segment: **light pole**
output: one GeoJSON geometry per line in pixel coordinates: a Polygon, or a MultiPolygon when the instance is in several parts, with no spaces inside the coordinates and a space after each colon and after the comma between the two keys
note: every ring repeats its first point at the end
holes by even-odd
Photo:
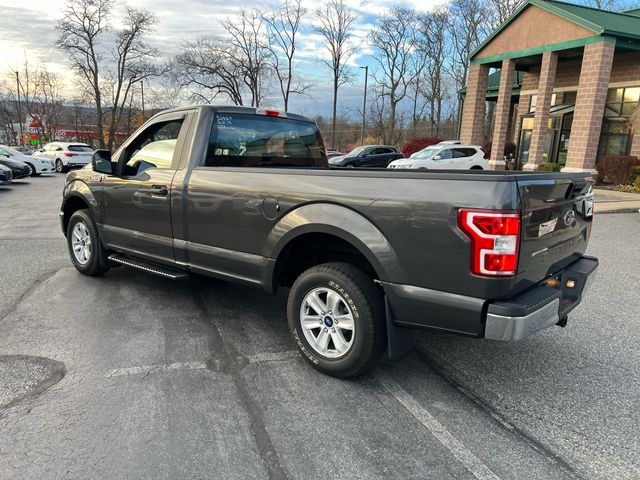
{"type": "Polygon", "coordinates": [[[145,117],[145,112],[144,93],[144,80],[140,80],[141,88],[141,95],[142,111],[143,121],[145,117]]]}
{"type": "Polygon", "coordinates": [[[20,142],[19,142],[21,146],[23,145],[24,137],[22,123],[21,105],[20,90],[19,73],[20,72],[16,71],[16,75],[17,97],[17,107],[19,124],[20,134],[20,142]]]}
{"type": "Polygon", "coordinates": [[[366,110],[367,87],[368,78],[368,66],[358,67],[365,70],[364,96],[363,101],[362,123],[361,132],[361,145],[364,145],[365,137],[365,132],[366,110]]]}

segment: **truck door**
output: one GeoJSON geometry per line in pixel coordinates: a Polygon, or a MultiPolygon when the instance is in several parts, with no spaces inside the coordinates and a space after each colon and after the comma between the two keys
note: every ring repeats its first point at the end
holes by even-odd
{"type": "Polygon", "coordinates": [[[105,231],[108,245],[131,255],[160,263],[171,264],[175,261],[173,249],[173,236],[171,220],[171,199],[173,178],[180,163],[182,148],[185,142],[187,112],[179,112],[160,116],[129,140],[117,154],[117,167],[114,175],[105,175],[103,182],[103,217],[105,221],[105,231]]]}

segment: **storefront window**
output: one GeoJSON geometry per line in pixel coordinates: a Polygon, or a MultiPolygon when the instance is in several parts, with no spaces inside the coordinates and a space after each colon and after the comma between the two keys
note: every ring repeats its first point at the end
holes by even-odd
{"type": "Polygon", "coordinates": [[[600,141],[598,151],[598,158],[600,159],[608,155],[625,155],[629,153],[630,141],[629,129],[630,131],[629,119],[638,108],[640,101],[640,87],[629,87],[627,88],[615,88],[609,89],[607,96],[607,100],[600,141]]]}
{"type": "MultiPolygon", "coordinates": [[[[533,94],[535,95],[531,95],[529,105],[529,111],[531,112],[535,112],[537,103],[537,94],[533,94]]],[[[555,106],[557,104],[556,99],[557,101],[557,97],[556,92],[552,94],[551,102],[551,106],[555,106]]]]}
{"type": "Polygon", "coordinates": [[[599,146],[598,158],[602,158],[608,155],[627,155],[629,152],[629,124],[627,119],[623,118],[613,118],[611,119],[604,119],[599,146]]]}

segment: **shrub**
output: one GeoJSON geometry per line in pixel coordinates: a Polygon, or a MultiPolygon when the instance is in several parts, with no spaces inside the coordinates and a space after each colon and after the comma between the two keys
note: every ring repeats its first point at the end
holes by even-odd
{"type": "Polygon", "coordinates": [[[441,142],[442,139],[435,137],[417,137],[407,142],[402,146],[401,151],[407,158],[412,154],[421,150],[427,147],[441,142]]]}
{"type": "Polygon", "coordinates": [[[640,179],[640,165],[638,165],[633,167],[632,172],[629,178],[628,183],[628,184],[633,185],[639,181],[640,179]]]}
{"type": "Polygon", "coordinates": [[[640,165],[640,162],[637,157],[628,155],[614,155],[610,156],[606,156],[601,162],[596,165],[598,172],[600,181],[617,185],[623,184],[627,183],[631,175],[632,175],[634,166],[640,165]]]}
{"type": "Polygon", "coordinates": [[[539,171],[556,172],[560,172],[561,170],[561,165],[560,165],[556,163],[546,162],[540,164],[537,169],[539,171]]]}
{"type": "MultiPolygon", "coordinates": [[[[504,156],[509,157],[510,154],[514,159],[515,158],[517,147],[515,143],[511,142],[506,142],[504,150],[504,156]]],[[[492,146],[492,141],[487,141],[482,145],[482,149],[484,152],[484,158],[486,159],[490,158],[491,154],[492,146]]]]}

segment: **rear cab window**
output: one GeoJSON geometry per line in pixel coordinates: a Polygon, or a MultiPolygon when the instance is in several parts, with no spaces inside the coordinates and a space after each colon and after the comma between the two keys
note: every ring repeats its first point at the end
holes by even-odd
{"type": "Polygon", "coordinates": [[[321,136],[315,123],[296,119],[258,115],[234,113],[217,113],[211,130],[205,162],[205,167],[328,167],[327,160],[321,136]]]}

